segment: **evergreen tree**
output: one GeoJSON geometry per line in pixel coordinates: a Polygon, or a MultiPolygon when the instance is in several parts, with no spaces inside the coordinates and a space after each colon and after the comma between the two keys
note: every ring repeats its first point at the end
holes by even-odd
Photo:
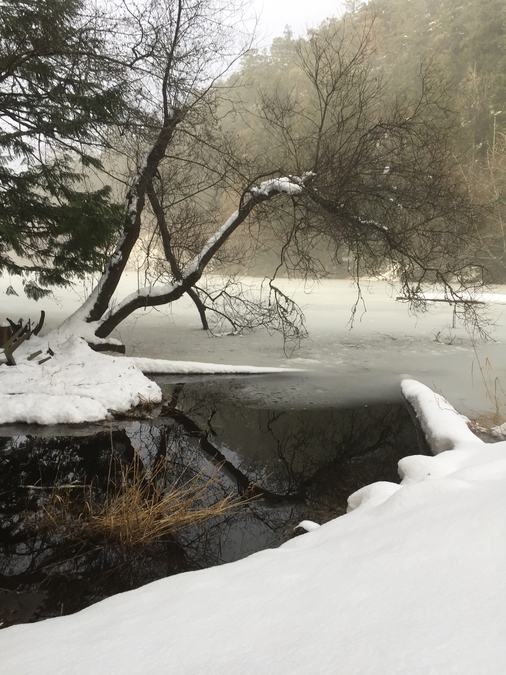
{"type": "Polygon", "coordinates": [[[88,167],[100,168],[99,156],[107,129],[123,119],[126,109],[123,98],[122,69],[107,51],[101,17],[79,0],[0,0],[0,271],[24,276],[25,291],[34,298],[48,293],[47,286],[66,284],[73,275],[81,275],[101,268],[121,216],[118,207],[110,202],[110,187],[93,190],[86,189],[85,174],[88,167]]]}
{"type": "MultiPolygon", "coordinates": [[[[396,90],[401,92],[410,87],[417,76],[421,63],[428,60],[436,60],[447,78],[452,79],[455,93],[461,84],[457,106],[462,107],[462,93],[469,89],[466,83],[470,72],[487,83],[487,100],[480,116],[474,115],[476,126],[473,130],[476,146],[481,148],[483,156],[492,143],[494,127],[494,112],[506,110],[506,6],[502,0],[426,0],[417,3],[413,0],[377,0],[359,9],[356,16],[367,11],[372,6],[377,17],[375,28],[378,44],[377,62],[396,90]]],[[[505,128],[506,116],[495,119],[496,127],[505,128]]],[[[465,113],[463,125],[470,124],[470,117],[465,113]]],[[[464,111],[473,104],[464,102],[464,111]]]]}

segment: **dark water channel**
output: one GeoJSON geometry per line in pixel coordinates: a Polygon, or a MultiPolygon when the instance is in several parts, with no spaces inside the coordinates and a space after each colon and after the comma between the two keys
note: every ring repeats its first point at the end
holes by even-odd
{"type": "MultiPolygon", "coordinates": [[[[397,462],[401,457],[418,452],[416,434],[408,412],[403,404],[296,410],[270,409],[236,399],[233,379],[166,379],[162,384],[167,401],[161,410],[145,412],[154,419],[132,419],[78,428],[19,427],[0,439],[0,622],[3,627],[73,612],[109,596],[172,574],[236,560],[260,549],[277,546],[294,535],[294,527],[304,518],[322,523],[345,512],[347,498],[354,490],[377,480],[397,481],[397,462]],[[153,504],[178,487],[190,498],[190,508],[208,508],[229,495],[235,501],[234,509],[148,540],[121,539],[95,522],[122,500],[125,487],[141,484],[141,502],[153,504]]],[[[141,521],[142,533],[151,526],[141,521]]]]}

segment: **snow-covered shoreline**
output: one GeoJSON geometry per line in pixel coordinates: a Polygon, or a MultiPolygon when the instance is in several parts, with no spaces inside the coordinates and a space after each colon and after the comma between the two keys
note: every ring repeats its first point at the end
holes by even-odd
{"type": "Polygon", "coordinates": [[[273,550],[267,550],[231,564],[167,578],[101,602],[74,615],[0,630],[0,675],[80,675],[90,674],[156,675],[160,673],[221,675],[239,668],[244,675],[331,673],[394,675],[430,675],[456,672],[460,675],[503,675],[506,665],[505,627],[506,555],[506,442],[488,445],[476,439],[450,404],[441,409],[441,399],[421,383],[403,382],[404,391],[437,441],[441,431],[452,440],[451,448],[433,456],[409,456],[400,462],[401,484],[378,482],[350,496],[350,512],[273,550]]]}
{"type": "MultiPolygon", "coordinates": [[[[318,301],[307,307],[315,341],[304,346],[292,361],[285,360],[281,342],[264,336],[217,340],[192,330],[193,353],[215,365],[149,359],[150,354],[188,356],[188,323],[165,332],[168,318],[149,324],[164,332],[165,344],[151,331],[136,332],[135,324],[125,326],[123,336],[140,336],[143,357],[112,356],[91,351],[82,337],[52,333],[25,342],[16,352],[17,366],[0,366],[0,422],[73,423],[106,418],[113,411],[126,411],[132,406],[161,400],[161,390],[141,371],[183,373],[283,373],[300,379],[290,385],[305,404],[352,395],[399,392],[402,371],[412,373],[402,384],[403,393],[416,412],[435,456],[407,456],[399,462],[400,484],[383,481],[364,487],[349,497],[349,513],[282,545],[227,565],[171,577],[110,598],[73,615],[0,630],[0,675],[95,675],[224,674],[239,668],[244,675],[306,675],[310,673],[391,675],[502,675],[506,669],[506,612],[503,600],[506,592],[506,442],[486,444],[471,433],[465,420],[447,401],[418,381],[436,382],[448,397],[448,388],[469,407],[474,390],[473,363],[484,364],[491,354],[468,343],[461,332],[448,333],[448,344],[436,343],[427,328],[420,335],[407,331],[407,316],[393,299],[381,300],[351,334],[345,333],[343,308],[350,298],[339,300],[342,313],[337,320],[335,291],[343,292],[343,283],[330,283],[318,301]],[[50,348],[55,354],[42,365],[26,359],[31,353],[50,348]],[[279,365],[316,369],[307,378],[279,365]],[[253,354],[253,368],[234,365],[249,360],[253,354]]],[[[501,356],[505,328],[498,313],[499,338],[492,348],[501,356]]],[[[288,401],[286,382],[279,384],[281,398],[288,401]]],[[[429,319],[438,331],[443,313],[429,319]]]]}
{"type": "MultiPolygon", "coordinates": [[[[264,406],[279,405],[296,408],[311,405],[323,407],[343,407],[383,401],[399,400],[401,378],[412,377],[445,394],[469,416],[485,413],[496,407],[497,382],[506,382],[506,363],[503,357],[506,329],[502,305],[495,303],[490,304],[494,342],[473,344],[462,328],[452,329],[453,310],[443,303],[420,317],[411,316],[406,305],[395,301],[395,290],[385,282],[364,282],[362,290],[367,313],[363,314],[361,304],[351,331],[349,326],[350,310],[357,298],[356,289],[348,280],[326,280],[314,288],[295,280],[282,280],[283,289],[305,309],[311,339],[303,342],[298,350],[285,352],[281,336],[268,334],[262,330],[242,335],[214,337],[202,330],[194,307],[182,300],[164,312],[139,313],[121,325],[117,337],[126,345],[131,361],[92,352],[71,343],[43,365],[22,363],[29,353],[65,344],[67,336],[54,333],[63,319],[78,308],[83,296],[71,291],[58,291],[59,300],[35,302],[22,297],[3,295],[1,310],[4,316],[36,319],[41,307],[47,310],[47,332],[44,338],[31,338],[16,353],[20,368],[0,366],[0,387],[2,422],[77,423],[84,420],[105,419],[108,410],[124,411],[140,402],[159,400],[160,392],[156,385],[140,373],[273,373],[281,373],[279,380],[272,376],[255,385],[252,381],[247,387],[255,401],[262,400],[264,406]],[[42,398],[47,395],[83,397],[72,400],[48,399],[47,409],[55,411],[44,422],[42,398]],[[87,386],[83,385],[85,364],[89,371],[87,386]],[[22,401],[20,396],[23,392],[34,398],[22,401]],[[288,378],[282,375],[290,370],[299,370],[288,378]],[[64,350],[76,357],[68,360],[64,350]]],[[[136,275],[129,274],[124,281],[123,295],[136,287],[136,275]]],[[[497,287],[495,297],[504,298],[504,288],[497,287]]],[[[251,279],[252,284],[262,281],[251,279]]]]}
{"type": "Polygon", "coordinates": [[[145,375],[150,373],[165,374],[248,374],[288,372],[286,368],[267,368],[143,358],[116,356],[92,351],[83,339],[75,336],[66,337],[53,333],[43,338],[33,337],[16,351],[16,366],[0,365],[0,424],[26,423],[43,425],[70,424],[101,421],[109,418],[112,413],[124,413],[139,405],[160,403],[163,397],[160,387],[145,375]],[[28,356],[38,350],[46,353],[50,345],[54,355],[39,366],[36,360],[29,361],[28,356]]]}

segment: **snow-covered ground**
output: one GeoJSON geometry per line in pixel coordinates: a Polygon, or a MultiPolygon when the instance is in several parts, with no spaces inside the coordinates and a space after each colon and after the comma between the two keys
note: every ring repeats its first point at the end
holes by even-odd
{"type": "Polygon", "coordinates": [[[476,438],[449,404],[416,381],[403,382],[404,392],[422,418],[437,456],[407,456],[400,463],[401,484],[381,482],[363,488],[349,498],[349,513],[310,531],[275,550],[267,550],[231,564],[175,576],[108,599],[73,615],[0,630],[0,675],[158,675],[162,673],[220,675],[237,671],[244,675],[305,675],[312,673],[359,675],[502,675],[506,670],[506,520],[506,442],[488,445],[476,438]]]}
{"type": "Polygon", "coordinates": [[[83,338],[52,333],[44,338],[34,337],[27,341],[15,352],[16,366],[0,366],[0,424],[25,423],[47,425],[93,422],[106,419],[114,412],[124,413],[134,406],[161,403],[162,395],[159,386],[144,375],[151,373],[192,373],[223,374],[279,372],[284,369],[252,367],[180,361],[176,362],[153,359],[116,356],[91,351],[83,338]],[[54,354],[48,361],[39,365],[36,359],[44,359],[49,345],[54,354]],[[27,359],[37,350],[43,353],[32,361],[27,359]]]}

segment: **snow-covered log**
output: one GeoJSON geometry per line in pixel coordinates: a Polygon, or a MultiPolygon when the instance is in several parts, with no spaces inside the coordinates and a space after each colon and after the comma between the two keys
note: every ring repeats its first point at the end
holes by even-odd
{"type": "Polygon", "coordinates": [[[469,419],[458,413],[452,405],[443,397],[418,381],[406,379],[402,381],[401,386],[402,392],[407,402],[412,406],[431,452],[435,455],[445,451],[463,447],[484,445],[482,441],[471,431],[468,425],[469,419]]]}

